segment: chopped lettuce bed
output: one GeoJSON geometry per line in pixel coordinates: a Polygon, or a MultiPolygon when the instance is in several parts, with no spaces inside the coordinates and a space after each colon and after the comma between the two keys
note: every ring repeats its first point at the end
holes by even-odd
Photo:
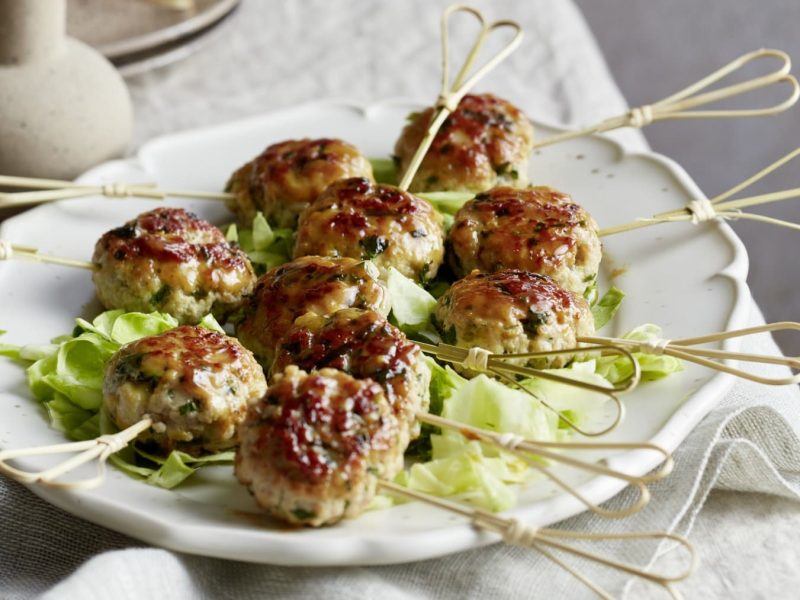
{"type": "MultiPolygon", "coordinates": [[[[115,430],[102,407],[102,389],[105,366],[113,354],[126,343],[177,327],[176,319],[163,313],[128,313],[118,310],[104,312],[91,322],[78,318],[73,333],[54,339],[51,344],[28,346],[0,345],[0,354],[29,364],[27,373],[30,390],[46,409],[51,425],[73,440],[87,440],[115,430]]],[[[559,440],[569,435],[554,412],[541,405],[543,400],[579,423],[608,399],[604,395],[535,377],[520,382],[529,393],[509,387],[483,374],[467,380],[450,367],[425,356],[431,371],[431,412],[462,423],[498,432],[510,432],[536,440],[559,440]]],[[[527,483],[538,475],[529,462],[539,460],[534,457],[523,458],[449,430],[423,425],[421,437],[410,446],[407,457],[418,461],[396,478],[399,483],[429,494],[448,496],[491,510],[506,510],[516,503],[515,485],[527,483]]],[[[125,473],[161,487],[173,488],[205,464],[232,461],[232,451],[197,458],[175,450],[166,457],[150,455],[131,445],[113,456],[111,461],[125,473]]],[[[436,334],[429,321],[436,302],[430,293],[392,268],[386,279],[392,303],[391,319],[409,334],[424,340],[436,334]]],[[[587,356],[553,372],[606,387],[626,379],[632,374],[629,362],[616,356],[593,358],[587,356]]],[[[645,380],[657,379],[683,369],[679,359],[635,353],[645,380]]],[[[660,337],[661,330],[656,325],[644,325],[626,334],[625,338],[643,340],[660,337]]],[[[622,299],[621,293],[616,292],[603,310],[612,312],[622,299]]],[[[220,325],[210,315],[202,320],[201,325],[222,332],[220,325]]],[[[258,234],[260,245],[276,243],[262,229],[258,234]]],[[[388,500],[379,498],[374,506],[384,506],[388,500]]]]}
{"type": "Polygon", "coordinates": [[[257,274],[261,274],[292,259],[293,230],[285,228],[271,228],[263,214],[258,211],[251,228],[238,228],[236,224],[228,225],[226,232],[226,241],[237,243],[248,256],[253,264],[257,274]]]}

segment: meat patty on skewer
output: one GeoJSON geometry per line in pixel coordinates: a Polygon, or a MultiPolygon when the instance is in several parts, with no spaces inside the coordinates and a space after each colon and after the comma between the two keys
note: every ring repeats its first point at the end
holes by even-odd
{"type": "MultiPolygon", "coordinates": [[[[463,98],[454,112],[444,121],[411,184],[410,190],[415,192],[436,191],[458,191],[481,192],[498,185],[525,186],[528,181],[528,162],[533,143],[533,127],[522,111],[509,102],[489,94],[470,94],[463,98]]],[[[398,162],[400,175],[406,170],[429,126],[434,113],[434,108],[428,108],[416,116],[403,130],[395,146],[395,155],[398,162]]]]}
{"type": "Polygon", "coordinates": [[[405,276],[422,283],[433,278],[443,261],[444,247],[444,233],[442,217],[429,203],[393,186],[375,184],[365,178],[351,178],[334,183],[305,210],[299,220],[294,253],[295,257],[308,255],[343,256],[372,260],[383,273],[392,265],[405,276]]]}
{"type": "Polygon", "coordinates": [[[548,275],[564,288],[581,294],[596,281],[602,254],[602,248],[596,223],[589,213],[573,201],[569,195],[547,187],[533,187],[525,189],[499,187],[480,194],[466,203],[457,213],[448,235],[448,262],[457,276],[463,276],[476,269],[486,272],[493,272],[503,269],[518,269],[548,275]]]}
{"type": "Polygon", "coordinates": [[[248,406],[261,398],[267,389],[265,375],[252,354],[235,339],[199,326],[182,326],[158,335],[143,338],[123,346],[107,364],[103,387],[104,406],[120,430],[130,426],[149,416],[153,421],[151,428],[139,436],[140,441],[154,445],[165,455],[175,448],[193,453],[220,451],[235,446],[237,428],[245,418],[248,406]]]}
{"type": "Polygon", "coordinates": [[[258,211],[262,212],[272,226],[294,228],[299,215],[306,206],[315,199],[332,183],[342,178],[357,177],[373,178],[371,163],[354,146],[339,139],[306,139],[288,140],[270,146],[258,156],[235,171],[226,185],[226,190],[235,196],[225,203],[243,223],[250,224],[258,211]]]}
{"type": "Polygon", "coordinates": [[[379,479],[392,479],[402,468],[405,445],[401,443],[403,425],[398,422],[381,386],[371,380],[358,380],[340,371],[329,369],[307,373],[290,365],[283,373],[277,374],[262,400],[250,408],[247,418],[240,428],[240,446],[236,454],[235,473],[239,481],[248,487],[260,506],[273,515],[291,523],[315,526],[335,523],[343,518],[359,516],[374,497],[379,479]]]}
{"type": "Polygon", "coordinates": [[[182,323],[196,323],[210,311],[222,321],[240,305],[242,297],[250,293],[255,285],[256,277],[249,259],[237,246],[226,241],[221,231],[192,213],[178,208],[158,208],[142,214],[122,226],[105,233],[96,244],[92,261],[97,267],[92,276],[100,302],[108,309],[148,312],[156,310],[171,314],[182,323]]]}
{"type": "Polygon", "coordinates": [[[341,309],[350,307],[373,310],[384,316],[388,315],[390,309],[389,298],[385,286],[378,277],[378,271],[372,263],[345,257],[337,258],[305,256],[274,268],[259,278],[254,292],[245,303],[242,320],[236,326],[237,336],[244,345],[251,350],[267,369],[274,359],[276,345],[286,333],[297,317],[309,312],[322,315],[329,315],[341,309]]]}
{"type": "Polygon", "coordinates": [[[414,437],[418,436],[420,428],[415,416],[419,411],[427,411],[430,403],[429,387],[431,376],[430,369],[423,360],[421,349],[381,315],[371,310],[344,309],[327,316],[307,314],[298,318],[279,344],[271,372],[280,373],[291,364],[308,371],[328,367],[338,369],[360,379],[370,378],[382,386],[398,417],[414,437]]]}
{"type": "MultiPolygon", "coordinates": [[[[466,348],[478,346],[497,354],[525,353],[573,348],[577,345],[576,337],[594,335],[593,316],[586,300],[580,295],[563,289],[548,277],[514,269],[507,269],[491,274],[486,274],[475,271],[465,278],[454,283],[452,287],[438,299],[434,315],[435,323],[446,343],[466,348]]],[[[569,354],[545,359],[517,359],[512,362],[537,368],[564,366],[570,359],[569,354]]]]}

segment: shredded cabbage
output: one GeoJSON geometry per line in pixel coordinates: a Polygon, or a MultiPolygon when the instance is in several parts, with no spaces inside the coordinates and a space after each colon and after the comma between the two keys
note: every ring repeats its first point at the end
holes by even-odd
{"type": "MultiPolygon", "coordinates": [[[[594,318],[595,329],[600,330],[610,321],[611,321],[618,310],[625,296],[624,292],[615,287],[611,287],[602,298],[592,304],[591,311],[594,318]]],[[[596,287],[594,292],[596,295],[596,287]]]]}
{"type": "Polygon", "coordinates": [[[254,266],[257,273],[262,274],[268,270],[291,260],[292,250],[292,241],[293,233],[291,229],[283,228],[272,229],[263,214],[259,211],[253,221],[252,228],[244,228],[240,229],[234,224],[227,227],[226,234],[226,240],[230,242],[236,242],[247,254],[254,266]]]}
{"type": "Polygon", "coordinates": [[[430,293],[410,279],[406,277],[393,267],[390,267],[386,279],[386,284],[391,305],[391,316],[395,324],[405,333],[414,338],[422,338],[427,341],[438,343],[440,338],[431,322],[431,317],[436,305],[436,300],[430,293]]]}

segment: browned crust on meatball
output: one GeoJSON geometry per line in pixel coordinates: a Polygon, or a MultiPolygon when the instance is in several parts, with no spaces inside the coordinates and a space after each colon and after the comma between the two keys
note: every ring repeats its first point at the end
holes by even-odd
{"type": "Polygon", "coordinates": [[[251,223],[257,211],[261,211],[272,226],[294,228],[301,211],[332,183],[340,179],[351,177],[373,178],[371,163],[357,148],[342,140],[329,138],[315,139],[290,140],[271,145],[258,156],[235,171],[226,185],[226,190],[235,196],[227,202],[227,206],[234,211],[242,222],[251,223]]]}
{"type": "Polygon", "coordinates": [[[487,272],[511,268],[548,275],[569,290],[581,293],[596,280],[602,253],[597,224],[591,216],[567,194],[548,187],[535,187],[524,189],[498,187],[478,195],[463,206],[456,215],[448,236],[448,262],[457,275],[462,276],[476,269],[487,272]]]}
{"type": "Polygon", "coordinates": [[[238,308],[243,295],[250,293],[255,283],[256,277],[249,259],[237,245],[227,242],[219,229],[192,213],[178,208],[159,208],[142,214],[124,225],[105,233],[96,244],[92,260],[96,267],[93,277],[99,299],[106,308],[148,312],[154,310],[170,313],[183,323],[195,323],[211,310],[221,320],[238,308]]]}
{"type": "Polygon", "coordinates": [[[258,400],[267,389],[265,375],[252,354],[235,339],[199,326],[182,326],[158,335],[146,337],[123,346],[111,359],[106,368],[103,389],[105,406],[114,423],[122,429],[131,426],[146,416],[154,420],[151,428],[139,436],[138,441],[155,448],[163,455],[177,448],[195,454],[205,451],[216,452],[236,445],[236,430],[245,417],[248,405],[258,400]]]}
{"type": "Polygon", "coordinates": [[[248,487],[262,507],[275,516],[292,523],[316,526],[332,523],[361,513],[374,496],[379,478],[391,479],[402,467],[402,457],[405,447],[398,443],[398,423],[380,385],[370,380],[358,380],[342,372],[331,369],[308,373],[289,366],[285,372],[277,376],[262,400],[253,406],[240,430],[241,443],[236,457],[235,471],[238,480],[248,487]]]}
{"type": "Polygon", "coordinates": [[[326,317],[308,315],[298,318],[279,345],[272,372],[280,373],[288,366],[293,364],[304,370],[334,368],[352,375],[358,379],[371,379],[382,385],[398,417],[413,430],[417,432],[416,414],[428,410],[430,371],[422,359],[422,353],[418,345],[407,338],[404,333],[376,312],[356,309],[344,309],[326,317]]]}
{"type": "MultiPolygon", "coordinates": [[[[445,342],[466,348],[480,346],[494,353],[522,353],[575,348],[578,344],[576,337],[593,335],[594,329],[593,317],[587,302],[582,296],[563,289],[548,277],[519,270],[508,269],[491,274],[482,273],[475,271],[465,278],[456,282],[437,302],[434,318],[445,342]]],[[[528,364],[535,367],[562,367],[572,358],[569,354],[550,358],[518,359],[517,364],[528,364]]]]}
{"type": "Polygon", "coordinates": [[[423,282],[433,278],[442,263],[444,234],[442,217],[425,201],[392,186],[376,184],[364,178],[351,178],[334,183],[302,213],[299,223],[294,252],[295,257],[307,255],[337,256],[370,259],[384,272],[392,266],[409,278],[423,282]]]}
{"type": "MultiPolygon", "coordinates": [[[[417,192],[442,190],[480,192],[499,184],[523,186],[527,184],[527,164],[533,143],[533,127],[522,111],[509,102],[489,94],[465,95],[456,109],[443,123],[410,186],[411,191],[417,192]]],[[[401,176],[408,167],[433,118],[434,108],[427,108],[406,126],[396,144],[395,151],[401,176]]]]}
{"type": "Polygon", "coordinates": [[[296,318],[308,312],[326,316],[344,308],[357,308],[374,310],[384,316],[388,314],[390,308],[388,295],[384,285],[378,278],[378,271],[371,263],[350,258],[337,258],[308,256],[299,258],[270,270],[258,280],[254,292],[248,299],[244,307],[243,318],[236,326],[237,336],[245,346],[252,350],[265,367],[269,367],[274,359],[275,347],[291,326],[296,318]]]}

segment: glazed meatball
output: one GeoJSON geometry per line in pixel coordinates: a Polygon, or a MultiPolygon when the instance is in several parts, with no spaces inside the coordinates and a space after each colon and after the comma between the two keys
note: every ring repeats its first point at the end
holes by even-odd
{"type": "Polygon", "coordinates": [[[375,184],[364,178],[350,178],[333,184],[303,212],[300,218],[294,253],[295,257],[307,255],[342,256],[372,260],[383,273],[392,265],[404,275],[421,283],[433,279],[443,260],[444,233],[442,216],[426,202],[393,186],[375,184]]]}
{"type": "Polygon", "coordinates": [[[524,189],[500,187],[478,195],[463,206],[456,215],[448,237],[448,261],[456,274],[461,277],[475,269],[492,272],[507,268],[520,269],[550,276],[561,286],[571,291],[582,294],[595,283],[602,255],[602,249],[596,222],[582,207],[572,201],[569,195],[547,187],[535,187],[524,189]]]}
{"type": "Polygon", "coordinates": [[[226,204],[245,223],[250,223],[258,211],[262,212],[272,226],[294,228],[299,215],[306,206],[315,199],[332,183],[342,178],[357,177],[373,178],[371,163],[353,146],[339,139],[302,139],[285,141],[268,147],[263,153],[234,172],[226,186],[226,190],[234,195],[226,204]]]}
{"type": "Polygon", "coordinates": [[[350,307],[373,310],[382,315],[388,315],[390,307],[388,294],[384,285],[379,279],[376,267],[368,261],[360,261],[350,258],[333,258],[310,256],[296,259],[270,270],[258,280],[254,293],[250,296],[244,307],[242,320],[236,325],[236,333],[241,342],[254,353],[264,366],[268,368],[274,359],[276,345],[286,333],[297,317],[309,312],[321,315],[329,315],[341,309],[350,307]]]}
{"type": "MultiPolygon", "coordinates": [[[[527,184],[528,162],[533,143],[533,127],[524,113],[509,102],[489,94],[465,95],[456,109],[443,123],[410,186],[410,191],[458,191],[481,192],[498,185],[523,186],[527,184]]],[[[434,108],[428,108],[413,119],[404,129],[395,146],[395,155],[401,176],[408,167],[433,118],[434,108]]]]}
{"type": "Polygon", "coordinates": [[[149,416],[153,421],[151,428],[139,436],[138,440],[166,454],[177,448],[195,454],[205,451],[215,452],[235,446],[237,429],[245,418],[248,406],[259,400],[267,389],[265,375],[252,354],[235,339],[199,326],[182,326],[161,334],[140,339],[124,346],[112,357],[106,368],[103,390],[104,405],[113,420],[120,429],[126,428],[149,416]]]}
{"type": "MultiPolygon", "coordinates": [[[[458,281],[438,300],[434,315],[435,322],[446,343],[466,348],[478,346],[497,354],[525,353],[573,348],[577,346],[577,337],[594,335],[594,323],[590,308],[583,297],[563,289],[548,277],[519,270],[508,269],[491,274],[474,272],[464,279],[458,281]]],[[[539,368],[564,366],[571,358],[568,354],[549,358],[529,359],[514,359],[514,363],[539,368]]]]}
{"type": "Polygon", "coordinates": [[[419,346],[406,338],[405,334],[376,312],[356,309],[344,309],[325,317],[313,314],[308,314],[298,318],[279,345],[272,372],[279,373],[292,364],[306,370],[328,367],[341,370],[359,379],[371,378],[382,386],[399,420],[409,428],[413,438],[420,434],[416,414],[421,411],[427,411],[430,403],[429,388],[431,373],[423,358],[419,346]]]}
{"type": "Polygon", "coordinates": [[[374,497],[379,479],[391,479],[402,469],[405,446],[399,442],[399,425],[381,386],[371,380],[358,380],[342,372],[330,369],[307,373],[292,365],[276,377],[263,399],[250,409],[246,420],[240,429],[240,446],[236,454],[235,473],[239,481],[248,487],[258,503],[272,515],[294,524],[317,526],[334,523],[344,518],[358,516],[374,497]]]}
{"type": "Polygon", "coordinates": [[[120,227],[105,233],[96,244],[92,260],[96,267],[93,276],[98,298],[107,309],[150,312],[155,310],[171,314],[182,323],[196,323],[211,311],[221,321],[239,307],[243,296],[249,294],[255,285],[256,277],[249,259],[235,244],[229,244],[217,228],[190,212],[175,208],[159,208],[142,214],[120,227]]]}

